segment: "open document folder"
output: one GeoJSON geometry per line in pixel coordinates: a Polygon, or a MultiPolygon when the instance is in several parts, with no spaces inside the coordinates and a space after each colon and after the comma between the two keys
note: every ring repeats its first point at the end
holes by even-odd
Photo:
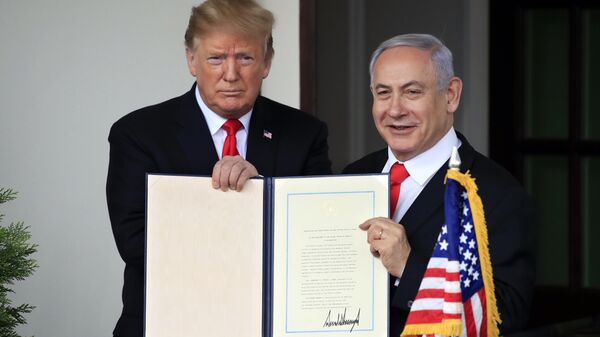
{"type": "Polygon", "coordinates": [[[151,175],[147,179],[147,219],[145,311],[145,337],[199,336],[220,337],[243,336],[253,337],[312,336],[329,335],[338,337],[354,334],[370,337],[383,337],[388,335],[388,276],[384,267],[369,251],[366,233],[358,228],[359,224],[372,217],[388,215],[388,176],[384,174],[254,179],[248,181],[241,192],[213,190],[210,177],[151,175]]]}

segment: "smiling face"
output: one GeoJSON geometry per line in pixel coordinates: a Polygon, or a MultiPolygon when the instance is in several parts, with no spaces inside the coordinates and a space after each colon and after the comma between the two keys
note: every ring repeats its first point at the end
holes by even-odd
{"type": "Polygon", "coordinates": [[[195,39],[194,50],[186,49],[186,55],[189,69],[191,74],[196,77],[201,97],[210,109],[222,117],[227,118],[239,118],[252,108],[259,93],[263,79],[267,77],[270,69],[270,59],[265,58],[265,39],[257,37],[250,37],[222,27],[218,27],[195,39]]]}
{"type": "Polygon", "coordinates": [[[430,59],[430,52],[416,48],[402,46],[387,49],[379,56],[374,65],[372,86],[373,102],[372,113],[377,130],[390,147],[396,158],[402,161],[408,160],[426,151],[438,142],[447,132],[453,124],[453,115],[459,104],[462,82],[456,77],[452,78],[446,89],[438,90],[434,67],[430,59]]]}

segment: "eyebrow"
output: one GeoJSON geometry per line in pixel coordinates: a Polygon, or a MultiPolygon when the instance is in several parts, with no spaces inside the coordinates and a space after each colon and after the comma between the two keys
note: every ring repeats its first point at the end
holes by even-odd
{"type": "MultiPolygon", "coordinates": [[[[400,86],[401,89],[405,89],[413,85],[417,85],[421,87],[425,87],[425,85],[421,82],[416,80],[412,80],[400,86]]],[[[381,84],[376,84],[374,88],[376,89],[385,88],[383,89],[388,89],[392,87],[391,85],[381,84]]]]}
{"type": "Polygon", "coordinates": [[[374,89],[387,89],[391,88],[391,86],[383,84],[378,84],[376,85],[375,85],[374,89]]]}
{"type": "Polygon", "coordinates": [[[416,85],[421,87],[425,87],[424,83],[416,80],[412,80],[401,86],[402,89],[404,89],[411,86],[416,85]]]}

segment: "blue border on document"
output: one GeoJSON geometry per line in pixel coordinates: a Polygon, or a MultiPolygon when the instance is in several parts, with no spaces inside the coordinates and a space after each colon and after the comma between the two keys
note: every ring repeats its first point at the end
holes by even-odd
{"type": "MultiPolygon", "coordinates": [[[[319,330],[306,330],[290,331],[288,327],[288,294],[289,274],[288,270],[289,250],[289,208],[290,196],[305,195],[322,195],[327,194],[331,195],[340,194],[371,194],[372,206],[371,216],[375,217],[375,191],[369,190],[365,191],[337,192],[323,192],[301,193],[288,193],[286,196],[286,271],[286,303],[285,307],[286,327],[286,333],[320,333],[343,332],[348,332],[348,329],[340,329],[334,330],[330,329],[326,330],[325,329],[319,330]]],[[[375,274],[374,270],[375,266],[375,258],[372,256],[372,310],[371,327],[353,329],[352,331],[373,331],[375,328],[375,307],[374,300],[375,274]]]]}

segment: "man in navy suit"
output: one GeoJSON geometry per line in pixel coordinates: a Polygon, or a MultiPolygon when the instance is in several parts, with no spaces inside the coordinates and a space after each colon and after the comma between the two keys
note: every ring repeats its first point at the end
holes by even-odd
{"type": "Polygon", "coordinates": [[[372,55],[370,66],[373,101],[372,114],[376,128],[387,144],[387,148],[368,155],[346,167],[344,173],[361,173],[390,172],[393,165],[408,175],[400,184],[399,198],[396,204],[390,206],[392,218],[372,218],[359,226],[366,231],[371,252],[378,257],[390,274],[390,336],[398,336],[403,328],[444,220],[444,179],[453,146],[458,147],[462,162],[461,171],[469,171],[476,180],[483,203],[488,227],[490,252],[494,276],[495,290],[502,323],[500,327],[502,334],[518,331],[526,325],[531,299],[534,279],[531,204],[525,192],[512,176],[499,166],[473,149],[464,137],[453,129],[453,116],[459,105],[463,81],[454,76],[452,54],[436,37],[423,34],[408,34],[394,37],[382,43],[372,55]]]}
{"type": "Polygon", "coordinates": [[[273,23],[273,14],[252,0],[209,0],[193,9],[185,36],[187,65],[196,82],[188,93],[164,102],[135,111],[123,117],[112,126],[109,137],[110,147],[110,159],[106,189],[108,206],[113,232],[118,250],[125,263],[122,314],[113,332],[114,336],[142,336],[143,329],[145,174],[152,173],[211,175],[213,188],[241,190],[248,178],[259,175],[270,176],[317,175],[331,173],[331,164],[328,155],[327,132],[326,125],[312,116],[273,101],[259,95],[262,80],[268,76],[274,51],[271,32],[273,23]],[[236,125],[229,138],[225,123],[236,125]]]}

